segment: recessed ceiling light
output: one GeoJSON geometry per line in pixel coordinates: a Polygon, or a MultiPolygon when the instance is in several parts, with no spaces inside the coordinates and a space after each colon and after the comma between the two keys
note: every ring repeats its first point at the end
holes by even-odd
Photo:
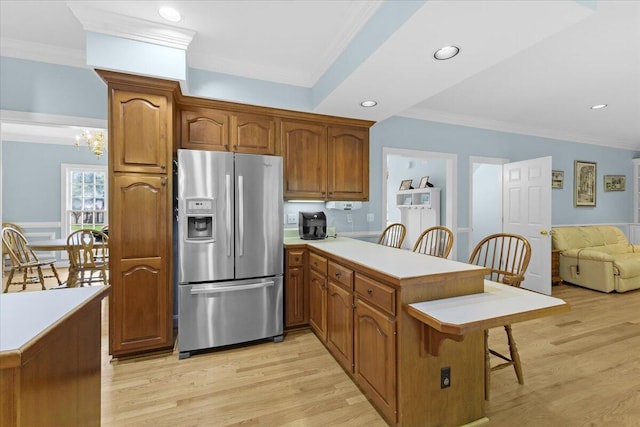
{"type": "Polygon", "coordinates": [[[166,7],[161,7],[158,11],[159,15],[166,20],[172,22],[178,22],[181,20],[181,16],[179,12],[175,9],[168,7],[164,6],[166,7]]]}
{"type": "Polygon", "coordinates": [[[460,51],[459,47],[453,46],[446,46],[437,50],[433,55],[435,59],[440,60],[446,60],[452,58],[457,55],[460,51]]]}
{"type": "Polygon", "coordinates": [[[597,104],[599,105],[594,105],[590,107],[593,110],[601,109],[606,107],[609,105],[607,104],[597,104]]]}
{"type": "Polygon", "coordinates": [[[361,106],[367,108],[373,107],[377,105],[377,101],[371,100],[365,100],[360,103],[361,106]]]}

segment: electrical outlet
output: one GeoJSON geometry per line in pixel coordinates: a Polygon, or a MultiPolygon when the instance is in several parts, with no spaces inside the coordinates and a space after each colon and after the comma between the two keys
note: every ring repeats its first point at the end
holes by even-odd
{"type": "Polygon", "coordinates": [[[374,214],[372,213],[368,213],[367,216],[367,222],[373,222],[374,220],[374,214]]]}
{"type": "Polygon", "coordinates": [[[353,221],[352,216],[353,215],[349,213],[348,215],[347,213],[347,223],[352,223],[353,221]]]}
{"type": "Polygon", "coordinates": [[[287,214],[287,224],[296,224],[297,222],[296,214],[287,214]]]}
{"type": "Polygon", "coordinates": [[[450,367],[442,367],[441,370],[441,374],[440,385],[441,389],[449,387],[451,384],[451,371],[450,367]]]}

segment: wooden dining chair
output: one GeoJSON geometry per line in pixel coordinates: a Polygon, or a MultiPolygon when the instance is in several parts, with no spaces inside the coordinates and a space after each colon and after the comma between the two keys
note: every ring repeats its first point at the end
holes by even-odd
{"type": "Polygon", "coordinates": [[[406,234],[406,229],[404,225],[400,223],[395,223],[386,227],[382,233],[378,241],[378,244],[391,247],[400,248],[402,244],[406,234]]]}
{"type": "Polygon", "coordinates": [[[89,229],[81,229],[70,234],[67,238],[67,244],[66,248],[69,256],[69,277],[67,281],[67,287],[76,287],[101,282],[106,286],[108,283],[108,236],[104,233],[100,231],[89,229]]]}
{"type": "Polygon", "coordinates": [[[22,290],[25,290],[27,285],[33,283],[40,283],[41,289],[46,291],[45,278],[56,278],[58,285],[62,285],[54,264],[56,260],[40,260],[35,253],[29,246],[27,241],[23,234],[15,228],[8,226],[2,228],[2,243],[6,248],[11,264],[9,274],[3,292],[6,293],[11,285],[22,285],[22,290]],[[51,274],[44,274],[42,269],[47,267],[51,269],[51,274]],[[21,280],[14,282],[13,278],[20,278],[21,280]],[[18,277],[15,273],[19,273],[18,277]]]}
{"type": "MultiPolygon", "coordinates": [[[[2,222],[2,226],[3,230],[6,227],[11,227],[17,230],[24,235],[24,232],[22,228],[18,225],[14,223],[8,222],[2,222]]],[[[6,262],[5,262],[8,258],[8,249],[4,243],[2,243],[2,263],[3,267],[5,266],[6,262]]]]}
{"type": "MultiPolygon", "coordinates": [[[[469,263],[491,269],[486,279],[517,287],[525,280],[524,275],[529,263],[531,255],[531,248],[529,243],[523,236],[512,234],[500,233],[487,236],[476,245],[470,257],[469,263]]],[[[504,328],[507,335],[507,341],[509,348],[509,357],[489,348],[489,330],[484,330],[485,360],[485,399],[489,401],[490,391],[490,372],[513,365],[519,384],[524,384],[521,362],[513,335],[511,325],[505,325],[504,328]],[[490,358],[491,353],[504,361],[491,367],[490,358]]]]}
{"type": "Polygon", "coordinates": [[[435,226],[426,229],[423,231],[416,241],[413,248],[413,252],[444,258],[448,257],[452,248],[454,239],[453,232],[445,226],[435,226]]]}

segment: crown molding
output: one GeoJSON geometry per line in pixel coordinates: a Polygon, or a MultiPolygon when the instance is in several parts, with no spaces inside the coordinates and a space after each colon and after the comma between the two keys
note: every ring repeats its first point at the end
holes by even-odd
{"type": "Polygon", "coordinates": [[[86,63],[86,55],[84,49],[75,49],[63,48],[58,46],[12,39],[3,37],[0,41],[0,50],[3,56],[39,62],[49,63],[82,68],[90,68],[86,63]]]}
{"type": "Polygon", "coordinates": [[[82,25],[85,31],[105,34],[154,44],[178,49],[187,50],[196,33],[195,31],[164,24],[126,16],[86,6],[86,3],[74,2],[68,2],[67,5],[82,25]]]}
{"type": "Polygon", "coordinates": [[[413,108],[403,112],[397,116],[463,126],[538,137],[559,140],[630,150],[640,150],[640,141],[637,143],[631,143],[624,141],[614,141],[610,139],[603,139],[577,133],[571,133],[559,131],[551,129],[532,127],[519,124],[494,120],[490,120],[466,115],[446,113],[433,110],[413,108]]]}
{"type": "Polygon", "coordinates": [[[0,140],[5,141],[68,145],[74,145],[76,135],[80,133],[80,129],[99,129],[105,131],[108,125],[107,120],[82,117],[68,116],[5,110],[0,110],[0,140]]]}

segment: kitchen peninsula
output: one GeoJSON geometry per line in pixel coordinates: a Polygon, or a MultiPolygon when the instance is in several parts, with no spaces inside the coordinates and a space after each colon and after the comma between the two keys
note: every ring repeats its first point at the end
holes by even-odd
{"type": "MultiPolygon", "coordinates": [[[[489,311],[471,324],[451,324],[439,319],[441,308],[418,304],[436,300],[451,301],[471,295],[486,295],[495,307],[496,287],[489,281],[488,293],[485,287],[485,268],[341,237],[314,241],[288,237],[285,231],[285,327],[308,324],[338,362],[391,425],[408,426],[462,425],[485,419],[484,402],[484,328],[531,319],[567,310],[568,306],[564,301],[535,294],[545,300],[511,313],[489,311]],[[447,367],[447,382],[442,378],[447,367]]],[[[519,299],[528,300],[532,293],[514,288],[519,299]]]]}

